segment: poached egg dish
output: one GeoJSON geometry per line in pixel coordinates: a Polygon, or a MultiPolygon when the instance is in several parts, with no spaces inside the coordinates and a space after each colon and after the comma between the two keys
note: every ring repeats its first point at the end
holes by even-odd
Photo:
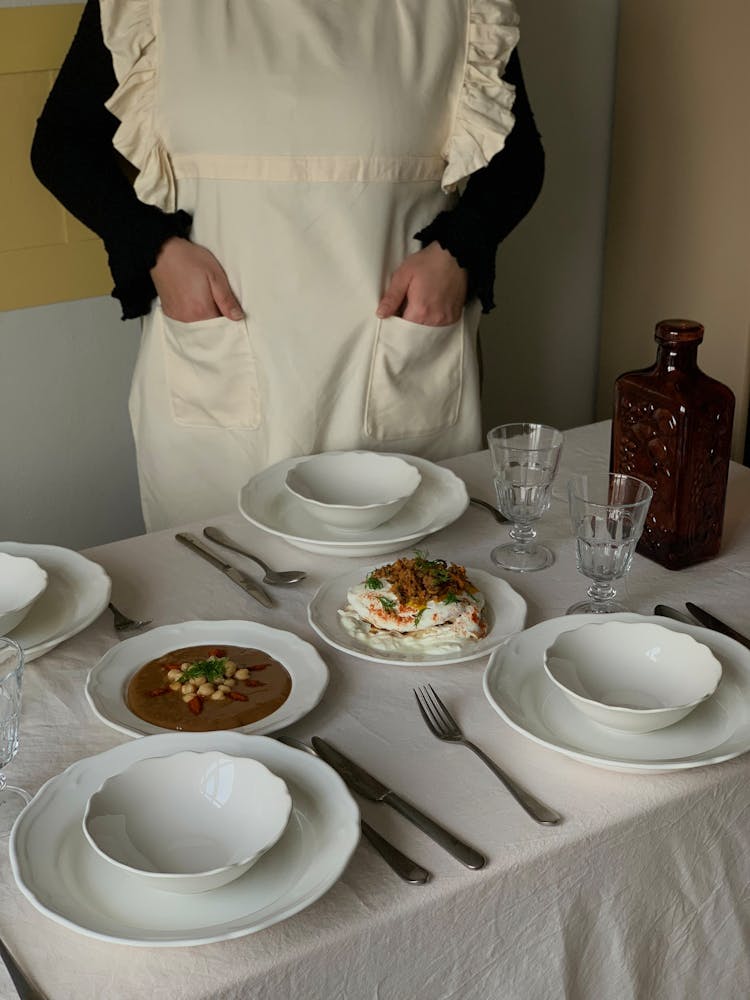
{"type": "Polygon", "coordinates": [[[362,638],[368,634],[375,638],[385,633],[430,645],[433,641],[479,639],[487,635],[488,625],[483,613],[485,602],[483,595],[467,578],[464,567],[441,560],[431,560],[420,552],[413,558],[404,558],[373,570],[365,580],[351,588],[347,595],[347,606],[340,614],[345,625],[348,621],[362,638]]]}

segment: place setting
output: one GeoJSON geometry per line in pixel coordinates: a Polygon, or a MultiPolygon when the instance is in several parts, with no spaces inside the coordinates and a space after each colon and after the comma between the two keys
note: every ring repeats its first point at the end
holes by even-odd
{"type": "Polygon", "coordinates": [[[353,451],[327,453],[279,462],[255,476],[240,490],[238,503],[241,514],[253,525],[299,549],[322,555],[345,557],[366,557],[382,555],[417,545],[427,536],[451,524],[463,514],[470,500],[463,480],[446,468],[414,455],[353,451]]]}
{"type": "MultiPolygon", "coordinates": [[[[240,587],[249,598],[247,619],[185,621],[153,628],[148,618],[132,619],[111,603],[109,579],[94,570],[78,622],[110,605],[116,641],[87,673],[84,695],[97,721],[133,739],[74,764],[45,784],[14,824],[9,846],[13,873],[21,892],[44,915],[75,932],[117,944],[144,947],[187,947],[252,934],[310,906],[339,879],[363,836],[405,885],[424,886],[434,877],[430,869],[362,819],[355,796],[392,808],[468,870],[480,871],[489,861],[484,845],[467,842],[434,817],[429,803],[381,780],[357,747],[316,735],[301,743],[284,732],[311,712],[326,695],[330,671],[319,649],[292,631],[253,620],[256,604],[272,615],[293,587],[310,587],[291,560],[261,560],[233,529],[205,524],[200,533],[175,536],[240,587]],[[240,570],[230,552],[251,560],[255,571],[240,570]],[[244,825],[253,836],[235,836],[244,825]]],[[[565,435],[540,424],[515,424],[493,429],[488,438],[497,514],[509,539],[486,551],[494,572],[462,564],[459,554],[422,540],[462,515],[470,501],[464,482],[431,463],[399,455],[341,451],[282,463],[248,482],[238,501],[245,519],[303,551],[356,558],[350,571],[329,576],[309,597],[306,623],[328,648],[378,670],[428,667],[445,669],[485,658],[475,685],[505,724],[540,747],[596,767],[638,773],[681,770],[725,761],[750,749],[750,649],[696,621],[630,613],[615,590],[630,571],[651,498],[649,486],[631,476],[568,474],[566,490],[577,572],[588,581],[588,593],[563,616],[527,626],[527,604],[516,581],[549,568],[555,557],[537,532],[552,501],[565,435]]],[[[473,752],[531,824],[554,831],[565,824],[565,801],[540,799],[534,786],[483,749],[435,678],[414,687],[412,722],[451,753],[450,744],[473,752]]],[[[16,608],[0,606],[19,636],[58,571],[49,554],[27,566],[20,551],[6,553],[17,560],[16,608]]]]}

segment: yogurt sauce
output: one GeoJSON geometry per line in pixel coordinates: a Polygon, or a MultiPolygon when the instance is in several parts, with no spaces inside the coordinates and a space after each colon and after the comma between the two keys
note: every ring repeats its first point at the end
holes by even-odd
{"type": "Polygon", "coordinates": [[[405,654],[416,658],[420,655],[443,655],[459,653],[477,641],[473,638],[463,638],[445,633],[449,625],[421,630],[419,635],[411,634],[403,635],[399,633],[376,630],[367,622],[363,620],[352,610],[338,610],[341,627],[351,636],[375,650],[380,652],[405,654]]]}

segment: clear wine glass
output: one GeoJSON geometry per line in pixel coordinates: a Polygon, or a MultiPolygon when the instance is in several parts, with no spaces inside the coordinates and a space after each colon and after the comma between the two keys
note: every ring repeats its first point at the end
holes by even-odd
{"type": "Polygon", "coordinates": [[[31,797],[22,789],[8,784],[3,770],[16,755],[19,743],[19,723],[21,704],[21,693],[24,658],[23,650],[15,641],[6,637],[0,637],[0,836],[7,834],[10,830],[17,815],[31,797]]]}
{"type": "Polygon", "coordinates": [[[563,440],[561,431],[545,425],[529,423],[511,423],[498,426],[489,431],[487,438],[492,460],[499,510],[512,524],[509,533],[511,541],[495,547],[491,553],[491,560],[502,569],[520,572],[528,572],[542,569],[554,563],[554,554],[546,547],[535,542],[536,532],[530,525],[541,518],[550,505],[552,484],[558,468],[563,440]]]}
{"type": "Polygon", "coordinates": [[[581,475],[573,477],[568,484],[568,492],[571,521],[576,538],[576,558],[578,571],[593,581],[587,592],[589,598],[570,607],[567,613],[608,613],[630,610],[623,603],[615,600],[616,592],[612,582],[622,579],[629,571],[637,543],[642,533],[648,509],[653,493],[651,487],[637,478],[622,474],[601,473],[596,475],[581,475]]]}

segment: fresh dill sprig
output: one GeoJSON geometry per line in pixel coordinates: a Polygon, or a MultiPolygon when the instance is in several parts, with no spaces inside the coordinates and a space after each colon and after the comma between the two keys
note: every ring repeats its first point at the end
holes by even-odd
{"type": "Polygon", "coordinates": [[[391,613],[396,610],[396,602],[392,599],[382,596],[378,596],[378,600],[379,600],[382,606],[385,611],[391,613]]]}
{"type": "Polygon", "coordinates": [[[372,590],[379,590],[383,588],[383,583],[378,577],[372,574],[366,579],[365,584],[366,588],[372,590]]]}
{"type": "Polygon", "coordinates": [[[201,676],[205,676],[207,682],[211,682],[224,675],[227,658],[223,657],[195,661],[186,669],[182,673],[180,680],[183,684],[201,676]]]}

